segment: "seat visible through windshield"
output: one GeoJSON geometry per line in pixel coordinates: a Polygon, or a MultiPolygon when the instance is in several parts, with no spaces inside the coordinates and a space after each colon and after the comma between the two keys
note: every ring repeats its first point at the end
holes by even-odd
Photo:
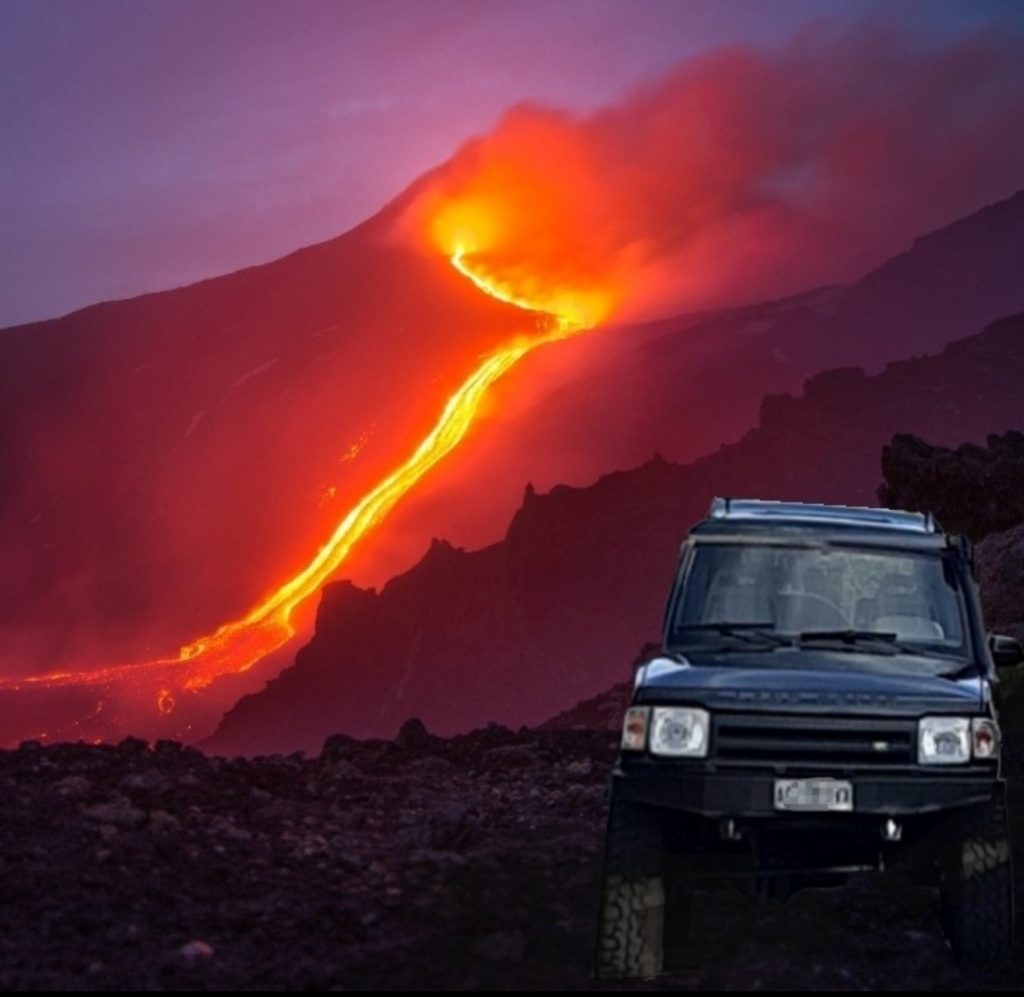
{"type": "Polygon", "coordinates": [[[956,575],[939,554],[868,550],[857,548],[727,544],[697,545],[674,621],[675,628],[714,623],[765,625],[778,632],[797,634],[818,631],[864,631],[894,635],[898,640],[954,647],[962,646],[964,631],[956,575]]]}

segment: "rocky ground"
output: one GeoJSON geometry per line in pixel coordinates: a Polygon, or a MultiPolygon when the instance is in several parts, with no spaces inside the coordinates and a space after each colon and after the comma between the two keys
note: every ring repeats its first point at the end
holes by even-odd
{"type": "MultiPolygon", "coordinates": [[[[442,741],[412,721],[392,743],[332,738],[318,758],[219,759],[173,743],[126,741],[118,746],[32,745],[0,754],[0,787],[5,803],[0,828],[0,989],[429,988],[588,988],[599,881],[606,783],[615,738],[606,731],[485,729],[442,741]]],[[[955,967],[939,930],[934,894],[867,876],[840,890],[805,891],[778,908],[759,908],[731,895],[702,896],[699,939],[704,964],[644,988],[1010,988],[1024,978],[1024,948],[1011,963],[982,972],[955,967]]],[[[1024,826],[1024,796],[1014,789],[1018,828],[1024,826]]]]}

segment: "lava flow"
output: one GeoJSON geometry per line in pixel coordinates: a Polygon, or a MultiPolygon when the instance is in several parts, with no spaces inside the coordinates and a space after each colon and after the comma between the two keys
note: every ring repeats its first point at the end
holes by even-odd
{"type": "Polygon", "coordinates": [[[378,524],[415,484],[465,438],[489,387],[534,348],[577,334],[600,320],[592,301],[573,307],[571,297],[560,299],[558,312],[539,307],[476,260],[477,255],[460,242],[450,253],[451,264],[485,293],[534,314],[536,331],[520,336],[489,353],[449,399],[436,424],[411,455],[367,493],[343,517],[328,540],[303,570],[283,583],[241,619],[230,622],[182,647],[178,656],[81,672],[65,671],[1,681],[0,686],[15,689],[23,686],[104,685],[148,677],[156,686],[154,706],[160,715],[172,712],[176,702],[171,686],[181,691],[198,691],[223,674],[244,672],[296,635],[290,616],[295,608],[317,592],[346,559],[353,546],[378,524]]]}

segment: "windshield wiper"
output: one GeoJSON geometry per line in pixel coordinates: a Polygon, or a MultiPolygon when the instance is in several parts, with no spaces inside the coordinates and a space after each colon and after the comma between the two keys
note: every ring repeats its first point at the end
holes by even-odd
{"type": "Polygon", "coordinates": [[[799,636],[800,643],[829,642],[842,644],[853,648],[866,643],[872,646],[876,653],[884,648],[886,653],[894,654],[901,652],[921,655],[924,651],[919,647],[914,647],[898,641],[896,633],[851,629],[836,629],[832,630],[814,630],[801,632],[799,636]]]}
{"type": "Polygon", "coordinates": [[[718,633],[724,636],[735,637],[751,644],[758,644],[766,642],[773,647],[791,646],[792,642],[790,638],[782,636],[774,631],[774,625],[772,621],[764,622],[738,622],[734,623],[722,622],[687,624],[677,627],[675,632],[686,631],[701,631],[718,633]]]}

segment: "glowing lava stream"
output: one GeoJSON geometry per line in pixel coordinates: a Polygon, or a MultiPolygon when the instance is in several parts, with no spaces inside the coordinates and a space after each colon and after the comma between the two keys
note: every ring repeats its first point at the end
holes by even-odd
{"type": "Polygon", "coordinates": [[[149,669],[173,669],[160,677],[165,684],[157,693],[156,706],[162,714],[174,709],[174,698],[165,683],[172,682],[186,690],[199,690],[222,674],[243,672],[288,641],[296,632],[289,619],[293,609],[316,592],[342,564],[357,541],[382,520],[398,501],[435,465],[464,440],[488,388],[523,357],[538,346],[567,338],[596,324],[580,315],[543,313],[526,300],[472,269],[463,248],[457,248],[451,257],[452,264],[484,292],[507,303],[543,316],[548,327],[533,335],[523,335],[489,353],[449,399],[437,423],[412,455],[357,502],[309,564],[240,619],[224,624],[219,629],[184,646],[177,657],[82,672],[62,672],[0,681],[0,686],[16,688],[21,685],[104,684],[124,678],[136,678],[149,669]]]}

